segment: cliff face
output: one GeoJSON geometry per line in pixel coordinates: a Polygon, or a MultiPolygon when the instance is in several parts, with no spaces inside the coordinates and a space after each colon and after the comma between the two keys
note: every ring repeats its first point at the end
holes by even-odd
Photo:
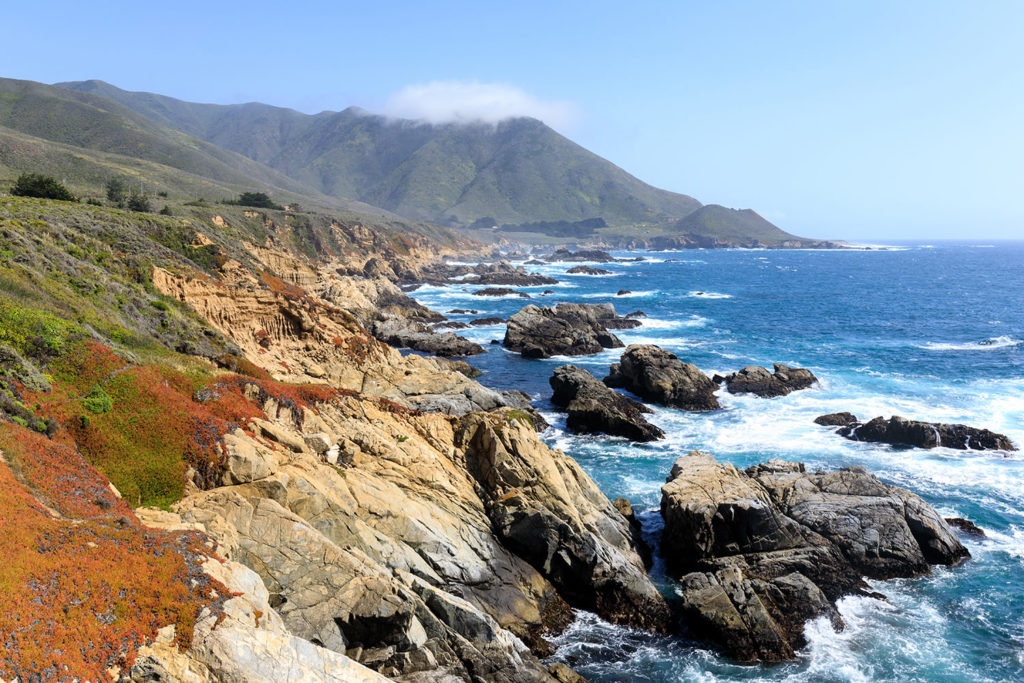
{"type": "MultiPolygon", "coordinates": [[[[115,318],[114,301],[136,301],[144,323],[180,336],[168,342],[201,355],[178,353],[115,328],[66,326],[17,302],[1,302],[0,313],[21,326],[4,330],[11,347],[0,364],[5,399],[0,406],[0,475],[18,495],[0,503],[13,534],[9,556],[27,557],[59,527],[66,528],[66,557],[88,556],[95,545],[113,564],[131,567],[153,555],[170,564],[153,587],[142,570],[123,577],[123,594],[157,601],[136,603],[141,623],[125,621],[122,599],[102,594],[87,612],[53,618],[60,631],[20,622],[19,640],[0,657],[0,675],[147,681],[410,680],[548,681],[554,675],[537,659],[550,651],[544,636],[566,627],[575,606],[595,611],[611,621],[657,630],[668,628],[668,606],[646,576],[635,531],[574,461],[541,442],[522,396],[485,389],[445,360],[403,355],[370,336],[360,321],[385,309],[409,319],[434,315],[412,305],[387,277],[354,277],[364,270],[397,278],[422,266],[440,251],[412,246],[402,254],[374,233],[360,237],[351,251],[314,260],[299,255],[260,215],[226,219],[218,214],[200,231],[187,229],[185,253],[208,253],[207,268],[159,250],[136,267],[111,302],[90,292],[91,309],[115,318]],[[60,670],[25,645],[32,640],[40,652],[66,651],[67,641],[94,648],[92,664],[60,670]],[[262,240],[227,240],[240,220],[260,221],[273,234],[262,240]]],[[[13,219],[3,226],[26,255],[50,259],[97,278],[130,256],[117,249],[85,266],[49,238],[50,253],[32,250],[22,222],[13,219]]],[[[60,571],[83,586],[102,581],[102,566],[64,562],[60,571]]],[[[4,585],[25,593],[51,565],[0,576],[4,585]]],[[[3,262],[0,276],[25,272],[21,265],[3,262]]],[[[97,226],[89,221],[63,233],[76,236],[97,226]]],[[[572,680],[572,673],[558,666],[558,680],[572,680]]]]}

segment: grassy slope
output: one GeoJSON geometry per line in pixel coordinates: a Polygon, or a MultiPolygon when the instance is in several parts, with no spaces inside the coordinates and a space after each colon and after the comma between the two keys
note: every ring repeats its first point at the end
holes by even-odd
{"type": "Polygon", "coordinates": [[[220,199],[232,197],[245,190],[263,190],[283,202],[297,201],[303,205],[380,216],[388,213],[375,207],[324,195],[277,171],[244,156],[157,123],[103,97],[27,81],[0,79],[0,182],[7,182],[23,171],[49,173],[67,181],[83,194],[102,195],[102,186],[111,176],[122,175],[133,183],[142,184],[147,192],[162,191],[194,198],[220,199]]]}
{"type": "Polygon", "coordinates": [[[800,239],[780,229],[750,209],[739,210],[726,208],[719,205],[707,205],[679,221],[668,230],[669,233],[687,234],[737,240],[758,240],[766,244],[773,244],[787,240],[800,239]]]}
{"type": "Polygon", "coordinates": [[[147,93],[126,92],[96,80],[61,85],[111,98],[143,115],[260,161],[331,196],[352,197],[412,218],[444,222],[453,217],[463,224],[488,215],[506,224],[544,220],[573,220],[602,216],[612,225],[665,222],[685,216],[701,205],[693,198],[653,188],[533,119],[514,119],[495,126],[420,125],[405,121],[393,121],[353,109],[309,115],[261,104],[207,105],[184,102],[147,93]]]}

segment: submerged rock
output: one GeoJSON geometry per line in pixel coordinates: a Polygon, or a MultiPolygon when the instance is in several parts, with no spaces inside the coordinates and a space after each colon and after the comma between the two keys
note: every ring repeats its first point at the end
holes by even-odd
{"type": "Polygon", "coordinates": [[[801,368],[794,368],[778,363],[774,363],[774,373],[770,373],[765,367],[751,365],[725,377],[715,376],[714,381],[719,382],[724,381],[729,392],[734,394],[751,393],[764,398],[784,396],[796,390],[808,388],[819,380],[808,370],[801,368]]]}
{"type": "Polygon", "coordinates": [[[535,286],[559,284],[557,279],[535,273],[530,273],[521,266],[515,266],[504,260],[491,264],[480,264],[472,269],[476,275],[461,281],[468,284],[487,285],[535,286]]]}
{"type": "Polygon", "coordinates": [[[720,406],[714,393],[718,386],[694,365],[681,361],[673,354],[655,345],[630,345],[622,355],[619,362],[611,365],[609,374],[603,381],[610,387],[627,389],[644,399],[672,407],[695,411],[718,410],[720,406]]]}
{"type": "Polygon", "coordinates": [[[1013,451],[1018,450],[1007,436],[984,429],[958,424],[932,423],[907,419],[899,416],[893,416],[887,420],[880,416],[862,424],[853,414],[845,412],[819,416],[814,423],[826,426],[839,426],[835,433],[852,440],[925,448],[943,447],[961,450],[994,450],[1013,451]]]}
{"type": "Polygon", "coordinates": [[[978,538],[986,538],[985,532],[972,521],[962,518],[945,518],[946,523],[957,529],[966,535],[978,538]]]}
{"type": "Polygon", "coordinates": [[[807,472],[801,463],[773,461],[741,471],[706,454],[694,452],[677,460],[667,483],[662,488],[662,512],[665,524],[661,549],[673,571],[681,576],[682,602],[692,628],[699,634],[715,641],[729,654],[740,659],[783,660],[793,658],[795,650],[804,645],[803,624],[807,619],[824,615],[838,628],[842,624],[833,602],[844,594],[866,591],[862,576],[878,579],[917,576],[928,572],[930,564],[954,564],[970,556],[947,523],[924,501],[907,490],[883,484],[861,467],[844,468],[836,472],[807,472]]]}
{"type": "Polygon", "coordinates": [[[571,268],[566,271],[569,274],[601,275],[611,275],[613,272],[603,269],[582,265],[580,266],[576,266],[571,268]]]}
{"type": "Polygon", "coordinates": [[[521,298],[530,298],[530,295],[524,292],[504,287],[491,287],[472,292],[473,296],[490,297],[517,296],[521,298]]]}
{"type": "Polygon", "coordinates": [[[608,330],[605,322],[617,318],[613,306],[597,304],[575,304],[561,303],[554,307],[527,306],[509,318],[503,343],[506,347],[532,358],[545,358],[555,355],[585,355],[597,353],[606,348],[615,348],[625,346],[618,338],[608,330]]]}
{"type": "Polygon", "coordinates": [[[571,431],[579,433],[604,433],[643,442],[664,438],[664,431],[649,423],[642,414],[651,411],[641,404],[613,391],[588,372],[573,365],[566,365],[555,369],[549,381],[553,391],[552,402],[567,411],[566,427],[571,431]]]}

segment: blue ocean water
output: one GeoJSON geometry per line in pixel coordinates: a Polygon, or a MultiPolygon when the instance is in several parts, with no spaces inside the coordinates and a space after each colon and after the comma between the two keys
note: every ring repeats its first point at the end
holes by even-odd
{"type": "MultiPolygon", "coordinates": [[[[887,482],[913,489],[945,515],[967,517],[986,529],[988,540],[964,539],[974,558],[958,568],[938,568],[923,578],[872,583],[890,602],[850,596],[839,603],[848,628],[837,634],[822,620],[806,625],[809,644],[793,662],[769,666],[737,664],[683,637],[659,637],[607,624],[584,612],[558,641],[557,659],[571,664],[592,681],[870,681],[1024,681],[1024,456],[948,450],[905,450],[844,440],[812,422],[818,414],[847,410],[863,418],[895,414],[932,421],[963,422],[1004,433],[1024,446],[1024,242],[907,244],[883,249],[828,251],[709,250],[614,254],[647,259],[636,263],[593,264],[614,272],[609,276],[566,275],[573,262],[528,267],[561,280],[553,296],[538,296],[546,287],[524,288],[534,299],[474,297],[471,286],[422,287],[412,296],[437,311],[471,307],[480,315],[451,315],[454,320],[511,315],[526,303],[612,302],[622,315],[639,309],[647,314],[642,327],[617,333],[625,343],[657,343],[711,374],[779,362],[813,369],[821,386],[772,400],[719,393],[724,411],[697,414],[656,407],[652,420],[668,433],[666,441],[635,445],[621,439],[571,435],[549,401],[548,377],[557,365],[572,361],[602,378],[622,350],[571,359],[527,360],[487,342],[503,337],[504,325],[461,331],[489,350],[469,360],[485,372],[480,381],[495,388],[525,390],[554,425],[543,438],[577,459],[609,497],[626,496],[641,513],[647,534],[658,541],[660,488],[675,458],[697,447],[741,467],[775,458],[801,461],[816,469],[861,464],[887,482]]],[[[657,563],[652,573],[668,593],[674,585],[657,563]]]]}

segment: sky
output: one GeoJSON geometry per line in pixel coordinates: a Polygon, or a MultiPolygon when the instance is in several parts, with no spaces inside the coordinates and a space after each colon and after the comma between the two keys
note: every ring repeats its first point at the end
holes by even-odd
{"type": "Polygon", "coordinates": [[[876,1],[668,2],[478,2],[265,2],[87,3],[50,0],[42,21],[37,4],[15,2],[4,8],[0,76],[46,82],[99,78],[125,89],[155,92],[191,101],[223,103],[259,101],[311,113],[355,106],[380,113],[430,120],[497,120],[504,116],[531,115],[650,184],[735,208],[752,208],[790,232],[809,237],[856,239],[1024,239],[1024,1],[876,1]]]}

